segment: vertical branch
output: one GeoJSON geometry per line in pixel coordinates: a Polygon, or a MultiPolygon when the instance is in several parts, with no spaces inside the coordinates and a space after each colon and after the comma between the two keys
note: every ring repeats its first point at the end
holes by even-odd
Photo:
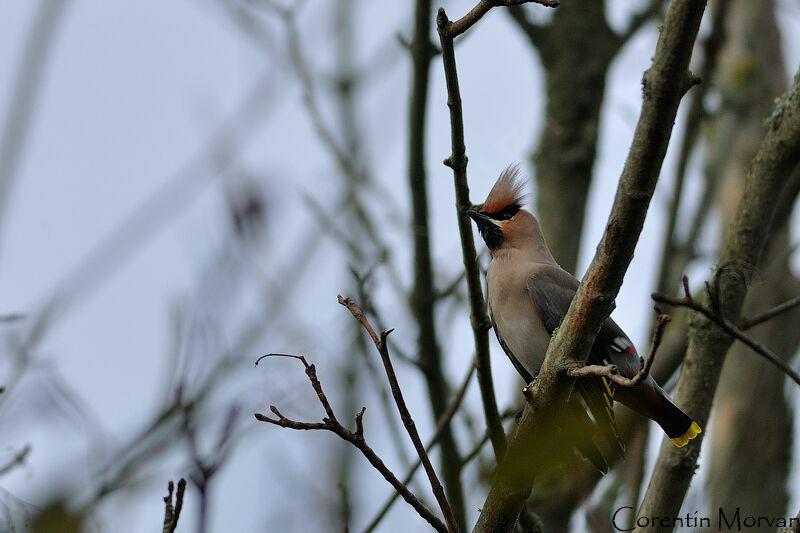
{"type": "Polygon", "coordinates": [[[470,315],[476,352],[476,364],[477,374],[487,428],[498,464],[504,455],[506,447],[506,439],[494,392],[490,361],[488,332],[491,327],[481,286],[480,273],[470,220],[466,213],[472,206],[469,197],[469,190],[466,173],[467,159],[465,151],[463,118],[455,58],[453,37],[449,32],[449,26],[453,24],[448,19],[444,9],[440,8],[437,17],[437,27],[440,38],[448,96],[448,106],[450,110],[452,154],[445,160],[445,164],[453,169],[456,195],[456,205],[463,260],[466,273],[470,306],[470,315]]]}
{"type": "Polygon", "coordinates": [[[8,108],[7,120],[0,139],[0,229],[2,229],[4,216],[14,177],[21,159],[25,152],[24,147],[30,128],[47,61],[70,0],[42,0],[34,16],[34,20],[28,32],[23,54],[19,61],[14,87],[8,108]]]}
{"type": "MultiPolygon", "coordinates": [[[[448,389],[442,366],[440,347],[438,343],[434,311],[437,291],[434,285],[430,245],[427,185],[425,162],[425,127],[430,65],[435,52],[429,37],[429,29],[431,21],[431,0],[416,0],[414,33],[411,49],[413,65],[413,75],[409,105],[409,131],[408,172],[411,195],[411,219],[414,248],[414,285],[410,298],[412,313],[418,325],[418,360],[424,375],[434,419],[440,419],[447,408],[448,389]]],[[[460,478],[460,459],[456,442],[448,421],[441,433],[441,470],[447,494],[455,516],[461,528],[465,528],[466,522],[463,494],[460,478]]]]}

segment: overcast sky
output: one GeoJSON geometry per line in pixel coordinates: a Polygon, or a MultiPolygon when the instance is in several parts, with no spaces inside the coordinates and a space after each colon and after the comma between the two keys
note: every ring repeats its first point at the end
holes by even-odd
{"type": "MultiPolygon", "coordinates": [[[[256,312],[255,279],[279,285],[303,236],[317,223],[308,216],[308,195],[327,208],[340,188],[335,163],[313,130],[296,77],[286,59],[285,33],[277,19],[266,22],[270,32],[261,46],[254,45],[213,1],[132,2],[61,0],[65,5],[34,101],[31,123],[0,219],[0,314],[25,313],[22,323],[0,324],[13,339],[23,335],[47,301],[65,288],[79,293],[46,331],[34,354],[34,366],[14,394],[25,399],[38,398],[33,407],[10,400],[2,406],[0,459],[29,443],[33,449],[24,467],[0,479],[1,486],[25,505],[42,506],[59,487],[86,488],[98,463],[79,416],[44,385],[55,374],[72,388],[110,443],[124,444],[164,404],[176,308],[197,323],[216,320],[222,307],[236,317],[256,312]],[[246,178],[266,192],[267,233],[254,258],[228,244],[227,192],[246,178]],[[230,282],[230,292],[208,294],[208,265],[218,265],[222,257],[241,281],[230,282]],[[119,266],[101,261],[96,269],[85,269],[86,257],[110,235],[119,266]],[[236,123],[217,153],[208,153],[209,139],[231,115],[236,123]],[[152,208],[129,233],[114,231],[144,204],[152,208]],[[235,161],[222,173],[216,169],[227,154],[235,161]]],[[[229,391],[248,410],[241,425],[251,427],[215,483],[210,531],[257,531],[272,518],[300,531],[308,518],[306,506],[330,490],[324,457],[344,445],[327,435],[292,432],[254,422],[249,413],[272,402],[304,417],[321,416],[301,371],[293,362],[279,361],[248,370],[240,389],[229,391]]],[[[509,162],[525,162],[542,109],[540,66],[510,20],[498,10],[490,13],[457,47],[472,199],[480,202],[498,174],[509,162]]],[[[411,279],[408,240],[405,128],[410,61],[395,35],[410,36],[411,7],[408,3],[356,0],[356,65],[368,65],[376,72],[358,98],[358,116],[368,165],[388,195],[371,194],[404,283],[411,279]]],[[[268,333],[244,357],[250,360],[271,350],[308,354],[335,388],[335,369],[352,341],[347,313],[336,302],[336,294],[352,287],[342,250],[327,239],[268,333]]],[[[643,28],[615,61],[610,76],[596,169],[578,275],[587,267],[605,223],[640,105],[640,78],[653,53],[658,29],[652,24],[643,28]]],[[[449,153],[449,125],[441,63],[433,62],[429,102],[427,159],[435,262],[440,283],[456,275],[461,267],[451,172],[440,163],[449,153]]],[[[667,184],[661,182],[614,315],[639,345],[645,343],[667,184]]],[[[98,512],[99,531],[140,532],[160,526],[166,482],[182,474],[179,458],[171,457],[139,488],[110,497],[98,512]]],[[[43,1],[16,1],[0,3],[0,125],[5,126],[30,26],[43,1]]],[[[310,0],[300,15],[303,48],[318,81],[333,70],[332,3],[310,0]]],[[[391,489],[359,456],[356,529],[391,489]]],[[[386,274],[379,274],[376,302],[401,345],[413,347],[411,324],[392,299],[386,274]]],[[[800,63],[800,10],[794,2],[782,1],[780,14],[788,74],[800,63]]],[[[493,366],[501,406],[514,396],[513,370],[493,343],[493,366]]],[[[467,313],[446,329],[448,353],[471,353],[467,313]]],[[[383,531],[426,531],[426,525],[399,502],[383,531]]],[[[208,333],[200,352],[224,351],[239,322],[233,319],[208,333]]],[[[621,27],[638,0],[609,2],[612,22],[621,27]]],[[[366,425],[379,422],[377,395],[370,388],[357,403],[368,407],[366,425]]],[[[460,380],[470,361],[450,358],[446,370],[454,383],[460,380]]],[[[399,466],[388,436],[376,431],[374,446],[399,466]]],[[[180,530],[192,531],[196,499],[190,491],[180,530]]],[[[417,372],[401,371],[410,398],[423,389],[417,372]]],[[[425,404],[411,404],[423,435],[431,433],[425,404]]],[[[450,1],[445,4],[452,19],[467,11],[474,1],[450,1]]],[[[483,500],[479,491],[469,494],[470,520],[483,500]]],[[[792,508],[800,506],[800,485],[794,475],[792,508]]],[[[321,101],[326,121],[336,122],[329,101],[321,101]]],[[[708,272],[705,264],[689,274],[699,279],[708,272]]],[[[474,386],[467,399],[479,413],[474,386]]],[[[670,177],[672,149],[663,176],[670,177]]],[[[59,0],[43,2],[52,10],[59,0]]]]}

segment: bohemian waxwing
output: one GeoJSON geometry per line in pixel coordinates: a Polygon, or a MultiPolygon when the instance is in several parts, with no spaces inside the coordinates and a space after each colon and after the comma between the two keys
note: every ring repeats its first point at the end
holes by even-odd
{"type": "MultiPolygon", "coordinates": [[[[559,266],[549,250],[537,219],[521,207],[523,199],[523,185],[516,165],[503,171],[479,211],[468,211],[490,251],[491,259],[487,273],[489,311],[493,327],[501,346],[525,381],[529,383],[538,372],[543,362],[551,336],[565,315],[579,285],[579,281],[559,266]]],[[[593,376],[576,380],[576,387],[593,416],[595,425],[602,432],[603,447],[611,446],[612,453],[621,454],[622,450],[614,421],[613,400],[618,401],[658,423],[676,446],[681,447],[701,432],[700,427],[674,404],[651,376],[632,388],[616,387],[605,378],[593,376]]],[[[614,364],[622,376],[632,377],[640,370],[640,358],[629,338],[612,319],[608,317],[602,325],[588,356],[588,364],[614,364]]],[[[575,444],[589,460],[605,471],[592,441],[575,444]]],[[[573,397],[568,408],[571,416],[588,418],[585,409],[576,405],[577,399],[573,397]]],[[[586,421],[577,421],[584,426],[586,421]]]]}

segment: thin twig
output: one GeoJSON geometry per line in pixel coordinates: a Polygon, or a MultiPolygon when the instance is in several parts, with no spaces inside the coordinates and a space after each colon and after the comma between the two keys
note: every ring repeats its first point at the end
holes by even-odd
{"type": "Polygon", "coordinates": [[[799,305],[800,305],[800,295],[788,301],[778,305],[771,309],[754,317],[742,319],[739,328],[744,331],[769,320],[782,313],[790,310],[799,305]]]}
{"type": "Polygon", "coordinates": [[[174,483],[170,480],[168,483],[168,495],[163,499],[165,503],[165,515],[163,525],[163,533],[174,533],[176,528],[183,504],[183,500],[186,486],[186,480],[181,478],[178,483],[174,506],[172,501],[174,489],[174,483]]]}
{"type": "Polygon", "coordinates": [[[507,441],[498,410],[491,371],[488,331],[491,327],[483,294],[480,271],[473,237],[471,221],[466,213],[472,206],[469,196],[469,188],[467,178],[467,165],[462,108],[455,56],[453,38],[446,29],[451,25],[443,8],[439,8],[437,19],[437,27],[440,39],[450,113],[451,131],[451,155],[443,162],[453,170],[458,225],[470,307],[470,316],[477,361],[477,375],[480,388],[483,411],[498,465],[505,453],[507,441]]]}
{"type": "MultiPolygon", "coordinates": [[[[456,393],[453,397],[449,405],[437,422],[434,433],[425,448],[428,453],[438,443],[444,429],[459,409],[476,367],[475,362],[473,361],[464,380],[456,393]]],[[[368,533],[372,532],[386,515],[397,499],[398,494],[395,492],[385,503],[374,517],[363,530],[363,533],[368,533]]],[[[422,463],[421,459],[418,459],[409,470],[402,483],[409,484],[417,470],[422,463]]],[[[463,466],[464,460],[460,459],[459,469],[463,466]]]]}
{"type": "Polygon", "coordinates": [[[482,0],[464,16],[456,21],[448,22],[442,31],[440,28],[440,36],[452,39],[463,33],[480,20],[488,11],[494,7],[508,7],[517,6],[529,3],[534,3],[553,8],[560,6],[560,2],[553,0],[482,0]]]}
{"type": "Polygon", "coordinates": [[[406,405],[390,359],[386,339],[392,330],[382,331],[379,338],[362,311],[351,299],[339,295],[338,300],[340,304],[346,307],[371,337],[380,355],[390,384],[390,388],[402,420],[412,441],[427,474],[434,494],[444,515],[449,531],[458,531],[458,527],[443,488],[433,467],[422,442],[413,419],[406,405]]]}
{"type": "Polygon", "coordinates": [[[302,362],[314,390],[327,415],[321,422],[302,422],[288,419],[274,406],[270,406],[270,411],[278,417],[276,418],[260,413],[254,415],[257,420],[273,424],[281,427],[299,430],[326,430],[334,433],[357,448],[373,466],[417,512],[424,519],[436,530],[443,533],[450,531],[445,524],[428,509],[395,475],[365,441],[363,434],[363,421],[364,407],[356,416],[356,431],[352,432],[343,426],[336,418],[316,374],[315,365],[308,363],[305,357],[287,354],[270,354],[260,357],[258,361],[269,356],[279,356],[295,358],[302,362]]]}
{"type": "MultiPolygon", "coordinates": [[[[742,330],[720,313],[706,307],[694,300],[688,288],[688,278],[684,275],[682,279],[684,290],[684,298],[671,297],[661,293],[653,293],[652,298],[657,302],[677,306],[686,307],[700,313],[716,324],[729,335],[741,341],[781,370],[800,386],[800,376],[790,366],[764,345],[745,334],[742,330]]],[[[709,293],[714,294],[713,290],[709,293]]]]}
{"type": "Polygon", "coordinates": [[[657,350],[660,345],[663,335],[663,331],[666,325],[671,319],[669,315],[659,313],[657,317],[657,323],[650,348],[646,358],[642,362],[640,370],[631,378],[620,375],[616,365],[589,365],[569,370],[568,373],[571,377],[579,378],[589,376],[602,376],[608,378],[616,384],[622,387],[634,387],[646,379],[652,366],[657,350]]]}
{"type": "MultiPolygon", "coordinates": [[[[23,464],[27,456],[30,452],[32,448],[30,444],[26,444],[23,448],[18,451],[8,462],[0,467],[0,476],[5,474],[17,466],[23,464]]],[[[2,392],[2,388],[0,388],[0,392],[2,392]]]]}

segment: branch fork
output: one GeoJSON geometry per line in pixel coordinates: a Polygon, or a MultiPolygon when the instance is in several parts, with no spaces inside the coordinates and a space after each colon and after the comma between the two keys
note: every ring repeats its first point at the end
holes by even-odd
{"type": "MultiPolygon", "coordinates": [[[[657,302],[691,309],[701,314],[718,326],[730,336],[741,341],[781,370],[800,386],[800,376],[784,361],[766,346],[744,333],[743,329],[738,326],[725,317],[721,310],[719,291],[719,276],[725,267],[720,267],[715,275],[714,281],[710,284],[706,282],[706,290],[708,298],[711,303],[710,308],[699,303],[692,297],[687,276],[682,276],[682,284],[685,296],[681,298],[672,297],[662,293],[653,293],[652,298],[657,302]]],[[[800,304],[800,300],[794,299],[779,306],[750,321],[744,320],[744,326],[749,327],[756,323],[760,323],[800,304]]]]}
{"type": "Polygon", "coordinates": [[[308,363],[304,356],[300,355],[272,353],[261,357],[256,361],[256,365],[263,359],[267,357],[287,357],[299,360],[303,363],[307,375],[326,413],[321,422],[303,422],[290,419],[283,415],[274,405],[270,406],[270,410],[277,418],[260,413],[254,415],[257,420],[286,428],[298,430],[326,430],[334,433],[357,448],[405,500],[410,505],[437,531],[444,532],[452,531],[421,502],[394,474],[383,461],[366,442],[363,435],[363,416],[366,409],[362,408],[355,416],[355,432],[350,431],[338,421],[317,377],[315,365],[308,363]]]}

